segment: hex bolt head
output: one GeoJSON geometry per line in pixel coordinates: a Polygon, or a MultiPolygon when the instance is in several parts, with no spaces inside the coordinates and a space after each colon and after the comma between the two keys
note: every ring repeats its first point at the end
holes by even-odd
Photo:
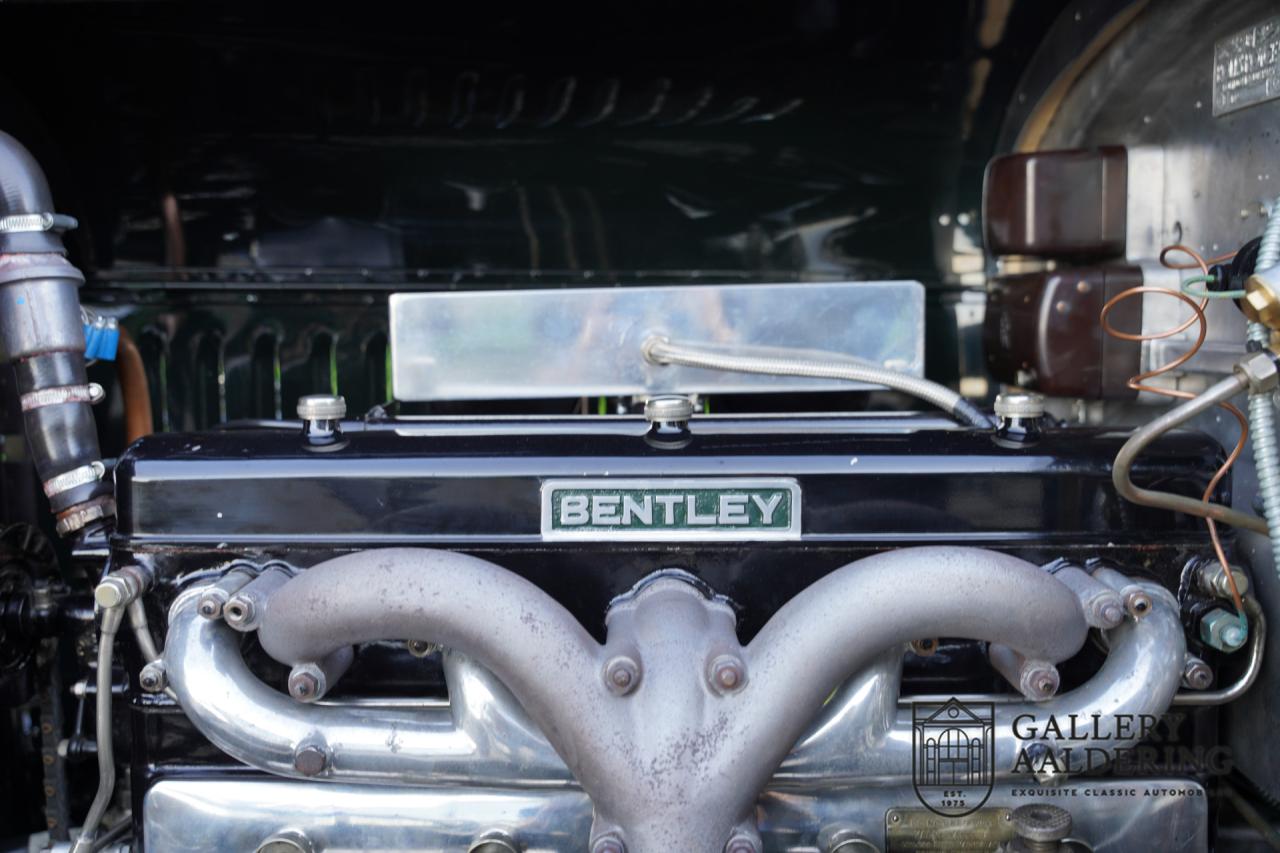
{"type": "Polygon", "coordinates": [[[1234,614],[1220,608],[1215,608],[1203,617],[1200,624],[1200,633],[1202,641],[1219,651],[1234,652],[1243,646],[1248,641],[1248,629],[1242,626],[1238,617],[1234,614]]]}
{"type": "Polygon", "coordinates": [[[611,833],[596,838],[592,843],[591,853],[626,853],[626,847],[623,841],[617,834],[611,833]]]}
{"type": "Polygon", "coordinates": [[[163,664],[158,661],[152,661],[144,666],[139,672],[139,685],[142,690],[149,693],[160,693],[167,687],[167,676],[163,664]]]}
{"type": "Polygon", "coordinates": [[[726,654],[716,657],[709,668],[709,680],[713,689],[723,694],[737,691],[745,685],[747,678],[745,666],[742,660],[737,655],[726,654]]]}
{"type": "Polygon", "coordinates": [[[257,611],[255,603],[251,596],[233,596],[223,609],[224,620],[233,627],[241,629],[254,623],[257,611]]]}
{"type": "Polygon", "coordinates": [[[324,747],[314,744],[300,746],[294,753],[294,769],[305,776],[312,777],[320,774],[327,768],[329,759],[328,753],[324,747]]]}
{"type": "Polygon", "coordinates": [[[293,698],[302,702],[309,702],[314,701],[318,698],[320,691],[320,683],[316,676],[309,672],[292,672],[288,681],[288,691],[293,698]]]}
{"type": "Polygon", "coordinates": [[[95,600],[99,607],[105,610],[120,607],[128,604],[134,596],[133,585],[123,576],[116,573],[110,573],[96,587],[94,593],[95,600]]]}
{"type": "Polygon", "coordinates": [[[625,655],[620,655],[612,658],[607,662],[604,671],[604,680],[608,688],[617,695],[626,695],[632,692],[639,684],[641,677],[641,672],[638,663],[630,657],[625,655]]]}
{"type": "Polygon", "coordinates": [[[726,844],[724,849],[724,853],[760,853],[761,848],[755,839],[748,835],[740,833],[732,837],[726,844]]]}

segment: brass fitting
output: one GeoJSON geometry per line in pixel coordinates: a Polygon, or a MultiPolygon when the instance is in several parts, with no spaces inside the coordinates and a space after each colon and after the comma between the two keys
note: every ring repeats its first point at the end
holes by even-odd
{"type": "Polygon", "coordinates": [[[1246,294],[1241,303],[1243,312],[1249,320],[1261,323],[1274,330],[1280,330],[1280,269],[1272,267],[1255,273],[1248,278],[1245,286],[1246,294]]]}

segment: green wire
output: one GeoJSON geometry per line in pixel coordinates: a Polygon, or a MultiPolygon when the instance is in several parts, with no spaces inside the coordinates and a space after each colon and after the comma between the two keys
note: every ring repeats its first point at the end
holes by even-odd
{"type": "Polygon", "coordinates": [[[1215,276],[1196,275],[1187,278],[1181,282],[1181,292],[1192,297],[1210,299],[1236,299],[1243,298],[1247,293],[1243,290],[1221,291],[1196,290],[1189,286],[1196,283],[1207,284],[1215,280],[1215,276]]]}
{"type": "Polygon", "coordinates": [[[602,416],[607,414],[607,398],[603,396],[598,398],[597,405],[597,413],[602,416]]]}

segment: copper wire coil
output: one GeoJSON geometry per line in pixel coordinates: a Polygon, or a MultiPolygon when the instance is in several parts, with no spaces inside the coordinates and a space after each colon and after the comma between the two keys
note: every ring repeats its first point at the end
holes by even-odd
{"type": "MultiPolygon", "coordinates": [[[[1134,375],[1125,384],[1136,392],[1147,392],[1177,399],[1193,399],[1196,395],[1190,392],[1144,384],[1149,380],[1179,368],[1193,358],[1204,344],[1207,334],[1207,322],[1204,312],[1208,299],[1195,300],[1181,292],[1153,286],[1136,286],[1121,292],[1106,302],[1100,313],[1099,322],[1105,333],[1117,339],[1134,342],[1144,342],[1168,338],[1187,330],[1194,324],[1199,323],[1199,332],[1192,346],[1180,356],[1151,370],[1134,375]],[[1153,293],[1177,299],[1192,309],[1192,316],[1176,327],[1159,332],[1143,333],[1124,332],[1114,328],[1107,318],[1115,306],[1125,300],[1153,293]]],[[[1206,259],[1192,248],[1181,244],[1164,247],[1159,257],[1161,263],[1168,268],[1179,270],[1198,269],[1208,277],[1210,265],[1230,260],[1234,253],[1206,259]],[[1174,263],[1167,256],[1173,252],[1182,252],[1192,259],[1192,263],[1174,263]]],[[[1220,406],[1230,413],[1240,425],[1240,435],[1235,445],[1209,482],[1201,499],[1207,503],[1218,485],[1240,456],[1247,442],[1249,433],[1247,417],[1234,404],[1224,403],[1220,406]]],[[[1243,618],[1244,606],[1224,552],[1214,519],[1205,517],[1215,555],[1225,573],[1237,613],[1243,618]]]]}

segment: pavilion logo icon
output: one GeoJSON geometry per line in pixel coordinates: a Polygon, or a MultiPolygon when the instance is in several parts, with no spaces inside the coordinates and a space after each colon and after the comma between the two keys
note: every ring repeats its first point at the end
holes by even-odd
{"type": "Polygon", "coordinates": [[[995,761],[994,740],[994,705],[990,703],[963,703],[953,697],[945,702],[913,702],[913,786],[922,804],[935,813],[943,816],[960,817],[978,810],[990,796],[994,780],[995,761]]]}

